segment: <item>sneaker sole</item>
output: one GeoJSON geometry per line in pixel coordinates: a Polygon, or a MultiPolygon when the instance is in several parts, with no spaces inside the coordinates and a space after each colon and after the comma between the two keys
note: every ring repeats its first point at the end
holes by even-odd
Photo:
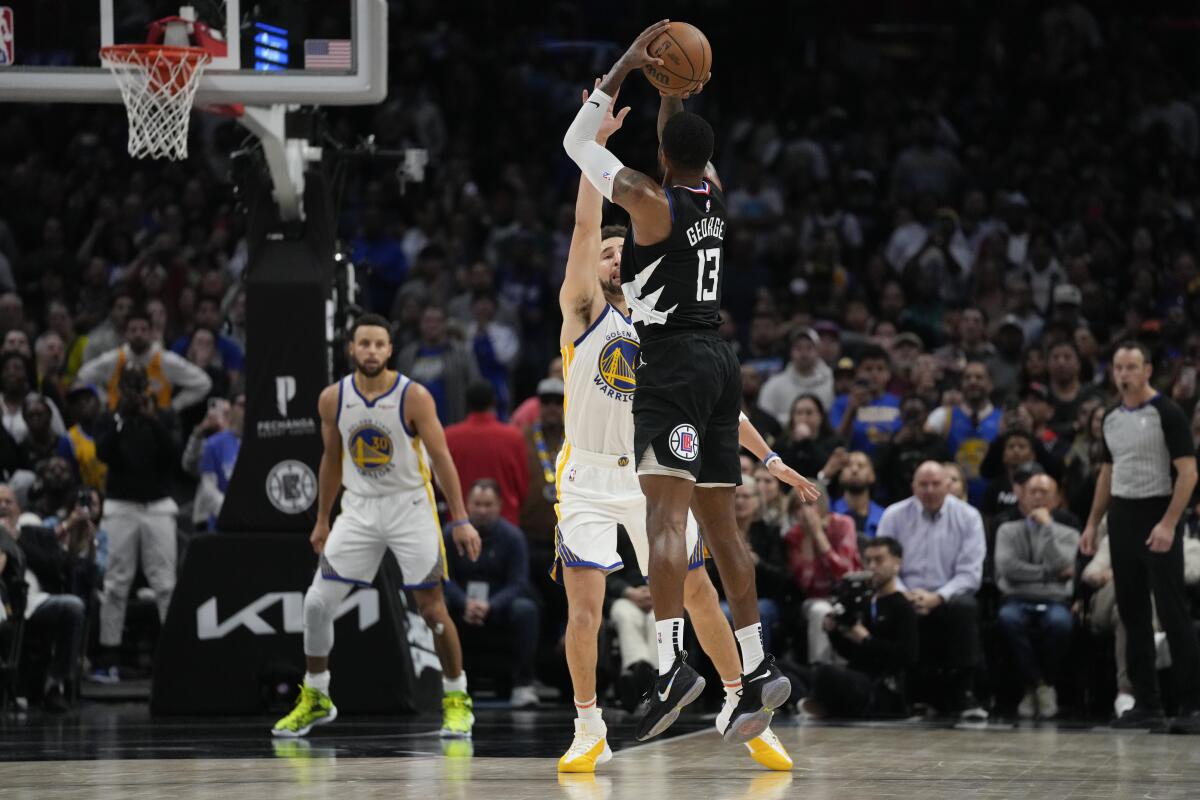
{"type": "Polygon", "coordinates": [[[637,737],[638,741],[645,741],[659,735],[669,728],[678,718],[683,708],[696,700],[704,690],[706,683],[704,678],[698,676],[696,681],[690,689],[680,699],[676,706],[660,719],[645,735],[637,737]]]}
{"type": "MultiPolygon", "coordinates": [[[[472,732],[469,728],[466,732],[455,731],[444,728],[439,731],[440,738],[447,739],[472,739],[472,732]]],[[[472,714],[470,725],[473,726],[475,719],[472,714]]]]}
{"type": "Polygon", "coordinates": [[[785,675],[764,684],[761,690],[761,699],[763,704],[759,711],[743,714],[732,719],[723,736],[724,741],[728,743],[746,743],[761,735],[770,724],[775,709],[786,703],[791,694],[791,682],[785,675]]]}
{"type": "Polygon", "coordinates": [[[315,720],[307,726],[296,731],[291,731],[283,729],[272,729],[273,737],[289,739],[301,738],[305,736],[315,727],[327,724],[335,720],[337,716],[337,711],[336,707],[332,707],[329,714],[324,717],[315,720]]]}

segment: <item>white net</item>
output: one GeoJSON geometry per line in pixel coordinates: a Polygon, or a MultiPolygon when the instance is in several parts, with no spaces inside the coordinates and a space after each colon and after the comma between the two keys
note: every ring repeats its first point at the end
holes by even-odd
{"type": "Polygon", "coordinates": [[[115,76],[126,107],[129,126],[128,153],[135,158],[164,158],[179,160],[187,158],[187,142],[190,116],[196,91],[204,68],[211,60],[210,55],[202,49],[149,45],[120,45],[102,48],[101,61],[115,76]]]}

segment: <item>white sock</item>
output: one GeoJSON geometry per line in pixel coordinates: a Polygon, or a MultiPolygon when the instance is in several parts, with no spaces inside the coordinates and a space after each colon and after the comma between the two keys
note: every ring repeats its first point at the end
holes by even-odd
{"type": "Polygon", "coordinates": [[[594,696],[591,700],[582,702],[578,700],[574,702],[578,717],[584,720],[601,721],[601,710],[597,703],[597,698],[594,696]]]}
{"type": "Polygon", "coordinates": [[[730,681],[726,681],[722,678],[722,684],[725,696],[725,703],[735,705],[739,702],[738,693],[743,685],[740,677],[730,681]]]}
{"type": "Polygon", "coordinates": [[[328,695],[331,678],[331,673],[327,670],[320,673],[315,673],[308,672],[305,676],[305,685],[310,688],[315,689],[328,695]]]}
{"type": "Polygon", "coordinates": [[[764,661],[764,654],[761,622],[736,630],[735,635],[739,643],[741,650],[744,676],[751,674],[764,661]]]}
{"type": "Polygon", "coordinates": [[[443,676],[443,693],[458,692],[466,693],[467,689],[467,678],[464,670],[456,679],[448,679],[443,676]]]}
{"type": "Polygon", "coordinates": [[[676,654],[682,651],[682,639],[684,620],[680,617],[656,621],[658,656],[659,663],[658,668],[659,675],[664,675],[668,673],[674,664],[676,654]]]}

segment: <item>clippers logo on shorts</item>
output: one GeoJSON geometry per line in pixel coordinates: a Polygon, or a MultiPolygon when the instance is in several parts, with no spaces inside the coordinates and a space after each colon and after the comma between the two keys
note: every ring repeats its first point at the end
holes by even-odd
{"type": "Polygon", "coordinates": [[[303,462],[295,460],[285,460],[275,465],[267,475],[266,488],[268,498],[274,507],[285,514],[298,514],[307,511],[317,498],[317,490],[316,477],[310,467],[303,462]]]}
{"type": "Polygon", "coordinates": [[[699,448],[699,439],[697,431],[692,425],[682,424],[675,427],[670,434],[669,446],[673,454],[682,460],[691,461],[697,459],[699,448]]]}
{"type": "Polygon", "coordinates": [[[640,352],[640,346],[637,341],[626,336],[616,336],[606,342],[600,353],[595,383],[610,397],[626,401],[630,399],[636,388],[635,365],[640,352]]]}
{"type": "Polygon", "coordinates": [[[348,447],[350,459],[362,476],[369,477],[376,477],[388,474],[392,468],[394,446],[389,434],[367,421],[355,427],[348,436],[348,447]]]}

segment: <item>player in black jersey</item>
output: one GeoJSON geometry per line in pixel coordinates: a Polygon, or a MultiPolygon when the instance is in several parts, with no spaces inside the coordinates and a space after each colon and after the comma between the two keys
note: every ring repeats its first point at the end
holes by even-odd
{"type": "MultiPolygon", "coordinates": [[[[685,527],[689,505],[695,513],[706,544],[715,559],[732,613],[743,660],[742,697],[724,730],[726,741],[745,741],[760,734],[790,694],[790,683],[763,652],[753,562],[737,530],[733,512],[733,488],[741,479],[737,448],[741,392],[739,364],[732,350],[717,334],[724,269],[725,204],[722,184],[712,166],[713,131],[701,117],[685,111],[679,98],[662,97],[658,123],[663,184],[625,166],[594,139],[606,108],[628,73],[650,63],[663,63],[647,53],[647,45],[670,24],[666,19],[645,30],[612,68],[582,108],[564,138],[565,149],[601,194],[629,211],[631,226],[623,254],[621,282],[641,344],[633,406],[635,422],[635,457],[648,508],[650,586],[658,629],[660,676],[649,694],[649,707],[638,728],[639,740],[660,734],[698,694],[704,680],[688,666],[682,648],[684,579],[686,574],[685,527]]],[[[806,480],[795,488],[804,500],[815,500],[820,491],[806,480]]]]}

